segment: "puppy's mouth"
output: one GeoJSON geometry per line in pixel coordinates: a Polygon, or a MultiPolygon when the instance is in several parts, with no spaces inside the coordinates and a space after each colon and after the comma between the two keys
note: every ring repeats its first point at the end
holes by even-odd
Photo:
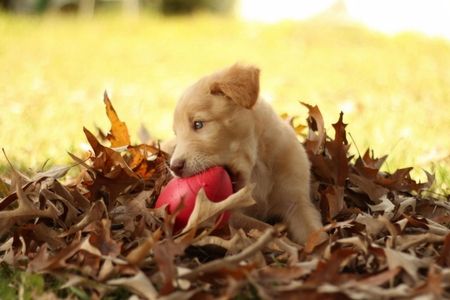
{"type": "Polygon", "coordinates": [[[242,182],[240,179],[240,172],[235,170],[228,166],[223,166],[223,167],[226,171],[231,179],[233,191],[235,193],[240,190],[243,186],[242,187],[242,182]]]}
{"type": "MultiPolygon", "coordinates": [[[[229,166],[224,165],[226,166],[219,166],[221,167],[225,170],[230,178],[232,185],[233,193],[235,193],[244,187],[243,181],[241,176],[241,172],[236,170],[229,166]]],[[[214,167],[212,166],[211,166],[207,168],[202,170],[203,171],[198,171],[194,173],[186,173],[184,172],[180,174],[174,174],[172,171],[172,176],[180,178],[185,178],[200,174],[200,173],[204,172],[208,169],[214,167]]]]}

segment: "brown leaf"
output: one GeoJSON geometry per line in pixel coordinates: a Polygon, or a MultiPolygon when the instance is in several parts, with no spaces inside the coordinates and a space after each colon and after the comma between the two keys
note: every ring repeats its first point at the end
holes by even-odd
{"type": "Polygon", "coordinates": [[[45,189],[41,190],[41,196],[44,197],[47,201],[60,202],[63,209],[63,211],[60,217],[59,218],[63,220],[63,224],[67,226],[71,226],[73,224],[78,221],[78,216],[79,212],[77,208],[73,206],[71,201],[56,194],[49,190],[45,189]]]}
{"type": "Polygon", "coordinates": [[[80,240],[81,234],[77,234],[74,240],[67,246],[58,251],[55,255],[51,256],[50,255],[46,244],[44,244],[40,247],[38,252],[36,256],[32,259],[28,265],[28,270],[35,272],[44,272],[54,270],[60,270],[67,267],[70,264],[66,261],[78,252],[83,242],[80,240]]]}
{"type": "Polygon", "coordinates": [[[445,237],[443,236],[427,232],[426,233],[420,234],[405,234],[397,236],[396,241],[396,249],[402,251],[410,249],[413,249],[418,246],[422,244],[427,244],[434,243],[441,244],[445,239],[445,237]]]}
{"type": "Polygon", "coordinates": [[[125,170],[118,167],[113,174],[107,174],[110,176],[105,176],[102,174],[96,174],[92,181],[85,181],[84,183],[86,187],[90,193],[90,198],[93,200],[98,200],[102,199],[107,205],[108,209],[112,208],[117,200],[118,196],[125,194],[133,190],[137,186],[141,184],[141,182],[138,178],[134,176],[130,176],[125,170]]]}
{"type": "MultiPolygon", "coordinates": [[[[247,207],[253,205],[255,202],[251,195],[252,189],[253,191],[253,186],[246,186],[237,192],[231,195],[223,201],[217,202],[210,201],[207,197],[205,192],[204,192],[203,188],[198,192],[195,203],[194,208],[185,227],[182,231],[182,234],[194,228],[213,217],[218,215],[223,212],[228,210],[231,211],[235,209],[247,207]]],[[[215,220],[213,218],[213,223],[215,220]]]]}
{"type": "Polygon", "coordinates": [[[158,298],[158,294],[154,286],[147,276],[141,271],[138,271],[134,276],[130,277],[125,277],[109,280],[107,283],[111,285],[118,285],[126,287],[130,289],[135,292],[143,298],[149,300],[154,300],[158,298]]]}
{"type": "Polygon", "coordinates": [[[385,195],[382,195],[374,205],[368,205],[371,211],[374,212],[379,212],[383,213],[383,215],[387,216],[388,219],[391,219],[394,214],[395,206],[393,202],[385,195]]]}
{"type": "Polygon", "coordinates": [[[348,125],[343,123],[343,114],[341,111],[339,119],[336,123],[332,125],[335,130],[335,136],[334,140],[325,142],[325,146],[331,160],[330,168],[332,171],[333,176],[335,185],[344,186],[349,174],[349,162],[352,157],[348,157],[348,151],[349,147],[346,135],[345,127],[348,125]]]}
{"type": "MultiPolygon", "coordinates": [[[[298,299],[371,299],[448,298],[450,255],[450,205],[429,193],[419,193],[429,188],[435,177],[427,172],[427,183],[415,182],[410,175],[410,168],[396,170],[392,174],[379,171],[387,156],[377,158],[368,150],[354,162],[350,154],[342,112],[334,125],[335,133],[333,137],[326,136],[323,118],[318,107],[305,104],[309,111],[309,132],[304,145],[310,159],[313,178],[312,193],[315,200],[320,200],[326,226],[311,235],[304,247],[291,242],[278,227],[259,221],[240,226],[234,220],[239,213],[232,210],[252,204],[251,190],[242,190],[221,203],[211,203],[201,192],[186,232],[172,237],[174,218],[164,208],[150,209],[161,188],[170,177],[167,168],[168,156],[146,137],[148,144],[130,145],[126,124],[120,121],[109,100],[105,94],[106,110],[112,126],[109,138],[114,149],[103,145],[85,128],[85,135],[93,150],[85,160],[72,155],[81,171],[74,179],[66,175],[64,184],[59,181],[68,168],[55,168],[27,177],[13,169],[13,178],[1,177],[0,184],[5,183],[14,191],[0,201],[0,261],[30,271],[62,275],[71,279],[68,284],[85,289],[95,298],[105,297],[112,285],[121,285],[139,297],[171,299],[233,298],[242,295],[255,295],[261,298],[298,299]],[[234,211],[228,226],[212,233],[217,215],[226,210],[234,211]]],[[[299,130],[293,117],[286,121],[299,130]]]]}
{"type": "Polygon", "coordinates": [[[444,243],[439,255],[437,261],[441,266],[446,267],[450,267],[450,233],[446,235],[444,243]]]}
{"type": "Polygon", "coordinates": [[[358,236],[350,236],[352,237],[338,239],[336,242],[340,244],[347,245],[347,246],[350,245],[356,250],[358,250],[363,253],[366,254],[368,253],[368,245],[367,241],[358,236]]]}
{"type": "Polygon", "coordinates": [[[338,121],[334,124],[332,124],[332,125],[335,130],[335,137],[334,141],[337,143],[347,145],[348,143],[346,135],[346,131],[345,129],[348,124],[343,123],[343,113],[341,110],[340,115],[338,121]]]}
{"type": "Polygon", "coordinates": [[[427,276],[426,281],[422,286],[418,287],[415,291],[416,295],[420,295],[427,294],[431,296],[430,299],[443,299],[444,285],[444,280],[442,274],[434,264],[430,266],[427,276]]]}
{"type": "MultiPolygon", "coordinates": [[[[85,211],[89,209],[91,205],[91,202],[83,195],[82,195],[78,189],[79,188],[72,188],[68,191],[70,192],[70,197],[65,199],[69,199],[69,200],[74,206],[83,211],[85,211]]],[[[55,191],[56,192],[57,192],[56,188],[55,191]]]]}
{"type": "Polygon", "coordinates": [[[135,265],[139,265],[148,255],[150,251],[153,247],[155,243],[159,241],[161,237],[161,233],[162,233],[160,229],[156,231],[128,254],[126,258],[129,263],[135,265]]]}
{"type": "Polygon", "coordinates": [[[331,163],[329,163],[333,178],[333,183],[340,186],[344,186],[348,177],[349,171],[349,163],[350,157],[347,157],[347,153],[350,146],[343,144],[336,141],[332,141],[330,142],[326,142],[326,149],[330,155],[330,159],[331,163]]]}
{"type": "Polygon", "coordinates": [[[351,280],[340,285],[328,284],[324,284],[317,289],[324,294],[329,294],[334,293],[335,296],[338,293],[342,293],[351,299],[403,299],[412,294],[412,289],[405,284],[400,284],[392,288],[380,287],[372,285],[365,285],[358,282],[358,281],[351,280]]]}
{"type": "Polygon", "coordinates": [[[28,233],[31,237],[33,241],[39,242],[43,242],[47,244],[51,250],[61,249],[61,248],[66,246],[65,241],[60,237],[60,233],[54,229],[42,223],[38,223],[36,224],[26,224],[21,227],[20,231],[20,235],[24,236],[28,233]]]}
{"type": "Polygon", "coordinates": [[[305,143],[306,150],[314,154],[319,154],[323,148],[325,143],[326,135],[323,118],[321,113],[317,105],[316,106],[312,106],[306,103],[301,102],[302,105],[308,108],[308,113],[309,115],[307,120],[309,129],[308,137],[305,143]]]}
{"type": "Polygon", "coordinates": [[[400,267],[396,267],[396,268],[389,269],[383,272],[381,272],[375,275],[371,275],[366,278],[359,280],[358,279],[358,284],[372,285],[377,286],[381,285],[387,282],[392,280],[400,273],[401,269],[400,267]]]}
{"type": "Polygon", "coordinates": [[[58,218],[58,211],[52,203],[48,202],[44,203],[44,205],[42,209],[30,199],[31,193],[26,190],[23,190],[20,183],[20,179],[18,179],[16,183],[17,207],[11,210],[0,210],[0,220],[5,219],[10,222],[14,222],[18,220],[25,221],[37,217],[56,219],[58,218]]]}
{"type": "Polygon", "coordinates": [[[387,194],[389,190],[377,184],[372,180],[365,177],[354,174],[350,174],[349,177],[351,183],[359,189],[357,192],[363,192],[369,196],[370,200],[371,200],[375,203],[379,202],[381,197],[387,194]]]}
{"type": "Polygon", "coordinates": [[[39,172],[34,175],[31,179],[32,181],[36,182],[46,178],[49,178],[58,179],[66,175],[68,171],[73,167],[71,166],[53,166],[52,168],[44,172],[39,172]]]}
{"type": "Polygon", "coordinates": [[[312,271],[307,269],[299,266],[292,266],[283,268],[271,266],[268,266],[258,270],[258,276],[260,276],[261,280],[269,282],[274,282],[278,284],[288,283],[305,275],[309,274],[312,271]]]}
{"type": "Polygon", "coordinates": [[[156,226],[160,226],[161,225],[157,219],[166,217],[165,216],[157,213],[160,211],[163,213],[167,214],[165,209],[163,208],[160,210],[156,209],[152,209],[146,208],[149,204],[153,191],[143,191],[137,194],[128,194],[125,202],[121,205],[117,206],[110,211],[110,216],[114,224],[123,224],[126,231],[134,232],[136,225],[136,220],[141,219],[145,222],[146,226],[150,228],[151,231],[154,231],[156,226]]]}
{"type": "Polygon", "coordinates": [[[325,156],[321,154],[312,154],[314,153],[308,151],[308,156],[312,166],[311,165],[311,170],[312,172],[320,183],[333,184],[335,181],[334,173],[332,168],[330,159],[325,156]]]}
{"type": "Polygon", "coordinates": [[[99,250],[101,254],[105,256],[116,257],[121,253],[121,243],[114,240],[111,235],[111,221],[108,219],[103,219],[92,224],[84,230],[90,232],[89,241],[91,244],[99,250]]]}
{"type": "Polygon", "coordinates": [[[120,153],[110,148],[104,146],[100,144],[93,134],[88,130],[84,127],[84,132],[87,138],[89,143],[94,151],[96,157],[92,158],[93,162],[93,169],[97,170],[106,175],[114,171],[114,167],[120,166],[131,176],[135,176],[132,171],[126,163],[120,153]]]}
{"type": "Polygon", "coordinates": [[[195,241],[193,245],[196,246],[200,246],[213,245],[218,246],[227,250],[228,251],[232,252],[236,252],[236,249],[241,249],[242,247],[241,239],[239,234],[235,232],[231,238],[232,239],[225,239],[218,236],[213,236],[209,235],[207,236],[203,236],[195,241]]]}
{"type": "Polygon", "coordinates": [[[108,208],[111,208],[119,195],[133,189],[137,186],[143,184],[142,180],[128,165],[120,154],[121,153],[115,151],[100,144],[94,136],[86,129],[84,130],[89,142],[94,150],[95,156],[91,158],[93,162],[93,166],[91,174],[90,173],[91,180],[84,180],[83,183],[90,192],[90,198],[97,199],[103,198],[107,204],[108,208]]]}
{"type": "Polygon", "coordinates": [[[176,256],[179,256],[184,253],[184,251],[187,245],[183,243],[176,243],[170,239],[166,239],[162,241],[157,243],[153,248],[154,256],[163,280],[163,285],[160,290],[160,294],[164,295],[174,291],[174,287],[173,283],[177,276],[177,270],[174,261],[176,256]]]}
{"type": "Polygon", "coordinates": [[[320,207],[322,211],[322,214],[325,214],[327,220],[332,220],[345,208],[344,195],[344,188],[339,186],[335,186],[329,185],[325,189],[320,191],[321,196],[320,207]]]}
{"type": "Polygon", "coordinates": [[[129,161],[127,162],[131,169],[141,178],[145,180],[153,179],[155,177],[165,179],[167,182],[169,178],[170,180],[169,173],[167,166],[168,164],[168,155],[159,149],[149,145],[143,144],[136,146],[129,146],[127,149],[129,153],[129,161]]]}
{"type": "Polygon", "coordinates": [[[312,171],[318,181],[322,183],[326,183],[341,186],[345,186],[350,169],[349,161],[353,158],[348,156],[348,150],[350,146],[347,141],[345,127],[347,126],[343,122],[343,116],[342,112],[339,119],[333,126],[335,129],[335,140],[326,141],[326,136],[320,112],[317,107],[313,107],[305,104],[309,109],[309,121],[310,133],[305,142],[305,147],[312,165],[312,171]],[[321,126],[317,126],[316,122],[321,123],[321,126]]]}
{"type": "Polygon", "coordinates": [[[72,225],[72,227],[70,227],[68,231],[61,235],[62,236],[67,236],[72,234],[78,232],[93,222],[97,221],[101,219],[106,210],[105,204],[101,201],[98,201],[94,202],[89,210],[80,221],[76,224],[72,225]]]}
{"type": "Polygon", "coordinates": [[[387,155],[384,156],[380,158],[375,158],[373,152],[370,151],[370,149],[367,149],[363,156],[364,157],[358,157],[358,158],[355,162],[354,167],[357,173],[360,175],[372,180],[376,178],[379,172],[381,167],[387,158],[387,155]]]}
{"type": "Polygon", "coordinates": [[[448,223],[448,218],[450,215],[450,202],[444,201],[440,201],[437,199],[420,199],[420,201],[417,201],[416,206],[415,212],[426,218],[434,220],[439,223],[444,224],[448,223]],[[439,219],[442,219],[443,222],[440,222],[439,219]]]}
{"type": "Polygon", "coordinates": [[[400,267],[417,282],[419,279],[419,269],[428,267],[432,260],[431,258],[427,257],[418,258],[418,257],[398,251],[393,249],[385,248],[384,250],[386,257],[389,269],[394,269],[400,267]]]}
{"type": "Polygon", "coordinates": [[[327,237],[325,232],[325,228],[322,228],[310,234],[306,242],[304,250],[307,254],[313,253],[313,252],[316,248],[318,246],[327,240],[327,237]]]}
{"type": "Polygon", "coordinates": [[[336,250],[332,252],[330,258],[326,261],[324,260],[319,262],[317,268],[311,275],[306,282],[310,284],[321,284],[327,282],[336,283],[343,282],[354,276],[350,275],[351,274],[346,275],[341,273],[341,270],[357,252],[353,249],[347,248],[342,248],[336,250]]]}
{"type": "Polygon", "coordinates": [[[357,216],[355,220],[357,222],[365,225],[365,232],[371,236],[377,236],[381,231],[385,229],[385,223],[381,221],[381,220],[370,215],[371,214],[362,213],[357,216]]]}
{"type": "MultiPolygon", "coordinates": [[[[237,269],[239,273],[242,273],[242,268],[251,269],[255,267],[253,264],[248,263],[243,265],[241,263],[245,260],[255,257],[262,249],[272,241],[273,241],[278,234],[277,230],[273,227],[269,227],[255,242],[244,249],[240,252],[231,256],[227,256],[220,260],[211,261],[205,264],[201,265],[192,271],[179,277],[187,279],[194,279],[200,276],[216,272],[221,271],[221,270],[228,273],[233,273],[237,269]],[[238,268],[235,266],[239,264],[241,264],[238,268]]],[[[242,274],[237,275],[242,277],[242,274]]]]}
{"type": "Polygon", "coordinates": [[[386,174],[382,176],[378,176],[376,183],[377,183],[392,190],[404,192],[419,191],[430,186],[434,179],[430,173],[426,173],[429,179],[429,182],[423,183],[418,183],[413,180],[410,175],[410,171],[414,168],[408,167],[410,168],[405,168],[396,170],[393,174],[386,174]]]}

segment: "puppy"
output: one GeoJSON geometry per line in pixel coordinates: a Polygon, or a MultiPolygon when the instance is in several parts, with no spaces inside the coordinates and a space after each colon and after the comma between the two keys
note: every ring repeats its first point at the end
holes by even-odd
{"type": "Polygon", "coordinates": [[[292,128],[280,119],[269,104],[258,98],[259,92],[259,69],[249,66],[235,65],[203,78],[187,89],[179,101],[175,110],[173,127],[176,137],[171,149],[164,149],[171,153],[170,168],[174,176],[185,177],[193,175],[213,166],[224,166],[232,177],[234,192],[251,183],[256,184],[252,194],[257,204],[244,210],[243,214],[263,221],[273,217],[281,217],[287,226],[291,238],[298,243],[305,243],[309,234],[322,226],[320,214],[310,200],[310,165],[305,151],[292,128]]]}

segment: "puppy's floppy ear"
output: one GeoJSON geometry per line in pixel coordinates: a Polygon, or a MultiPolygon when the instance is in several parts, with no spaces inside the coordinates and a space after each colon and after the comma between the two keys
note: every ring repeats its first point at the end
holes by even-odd
{"type": "Polygon", "coordinates": [[[248,109],[250,109],[257,102],[259,91],[259,77],[260,69],[250,66],[242,66],[236,64],[219,75],[219,77],[210,85],[210,90],[213,95],[222,94],[230,98],[238,104],[248,109]]]}

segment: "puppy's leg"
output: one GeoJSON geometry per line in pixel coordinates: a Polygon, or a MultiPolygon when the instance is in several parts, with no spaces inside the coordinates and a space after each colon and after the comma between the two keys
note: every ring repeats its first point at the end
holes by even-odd
{"type": "Polygon", "coordinates": [[[229,222],[232,227],[238,229],[243,229],[247,231],[251,230],[252,229],[256,229],[262,232],[264,232],[267,228],[271,227],[270,225],[254,218],[246,215],[238,211],[234,211],[236,212],[233,212],[230,218],[229,222]]]}
{"type": "Polygon", "coordinates": [[[292,210],[287,211],[285,218],[291,237],[296,241],[302,243],[306,242],[310,234],[318,230],[323,226],[321,220],[321,216],[318,210],[310,200],[309,193],[306,195],[303,193],[298,193],[298,201],[293,203],[292,210]]]}
{"type": "MultiPolygon", "coordinates": [[[[286,225],[287,225],[290,236],[296,243],[304,244],[307,240],[309,235],[322,227],[321,216],[319,212],[312,202],[310,201],[308,189],[302,190],[303,189],[293,188],[295,189],[285,190],[279,194],[278,202],[274,211],[278,215],[282,216],[286,225]]],[[[325,234],[321,234],[325,238],[325,234]]]]}

